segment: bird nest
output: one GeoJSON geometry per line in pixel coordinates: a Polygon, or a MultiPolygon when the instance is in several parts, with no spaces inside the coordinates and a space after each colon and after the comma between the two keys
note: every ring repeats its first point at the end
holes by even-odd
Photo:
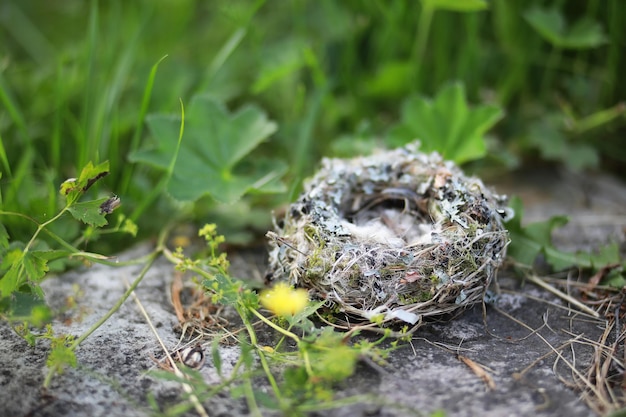
{"type": "Polygon", "coordinates": [[[459,312],[464,308],[481,301],[488,286],[505,256],[508,234],[502,223],[512,212],[505,206],[505,198],[491,192],[480,179],[465,176],[459,168],[436,153],[426,154],[418,151],[418,143],[403,148],[354,159],[324,159],[320,170],[305,185],[303,194],[292,204],[275,232],[270,232],[270,272],[272,279],[286,281],[295,286],[308,289],[313,296],[326,301],[331,311],[344,313],[350,316],[382,324],[399,321],[419,325],[424,318],[459,312]]]}

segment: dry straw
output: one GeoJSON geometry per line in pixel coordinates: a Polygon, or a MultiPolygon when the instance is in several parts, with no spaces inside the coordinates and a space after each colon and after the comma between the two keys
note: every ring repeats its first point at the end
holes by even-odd
{"type": "Polygon", "coordinates": [[[348,317],[383,324],[400,321],[418,325],[427,317],[453,313],[482,300],[486,289],[504,258],[509,236],[502,222],[511,214],[505,203],[505,198],[492,193],[479,179],[465,176],[459,168],[435,153],[427,154],[419,152],[417,143],[406,147],[353,159],[323,159],[321,170],[305,184],[304,191],[276,227],[276,233],[267,233],[271,240],[270,269],[272,279],[308,289],[315,298],[326,300],[331,311],[345,313],[348,317]]]}

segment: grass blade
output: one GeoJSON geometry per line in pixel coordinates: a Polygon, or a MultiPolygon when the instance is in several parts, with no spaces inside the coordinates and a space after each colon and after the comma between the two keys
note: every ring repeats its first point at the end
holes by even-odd
{"type": "MultiPolygon", "coordinates": [[[[136,125],[136,128],[132,138],[129,153],[132,153],[137,151],[139,147],[145,121],[153,89],[157,71],[160,63],[169,55],[165,55],[153,65],[147,80],[142,99],[141,107],[136,125]]],[[[134,169],[134,164],[124,171],[119,192],[124,195],[128,190],[134,169]]]]}

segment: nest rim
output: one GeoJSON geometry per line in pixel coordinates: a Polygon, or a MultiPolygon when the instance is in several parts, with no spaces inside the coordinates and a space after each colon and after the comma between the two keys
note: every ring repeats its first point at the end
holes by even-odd
{"type": "Polygon", "coordinates": [[[483,300],[486,291],[506,253],[508,234],[503,224],[510,212],[506,205],[506,197],[495,194],[477,178],[465,176],[457,166],[436,153],[426,154],[418,151],[418,144],[411,145],[369,156],[350,159],[323,159],[321,169],[305,183],[304,190],[296,202],[291,204],[280,227],[270,234],[270,271],[274,278],[309,290],[313,297],[327,301],[328,311],[347,314],[345,324],[352,326],[360,321],[369,321],[381,326],[393,323],[408,323],[417,327],[427,318],[453,315],[483,300]]]}

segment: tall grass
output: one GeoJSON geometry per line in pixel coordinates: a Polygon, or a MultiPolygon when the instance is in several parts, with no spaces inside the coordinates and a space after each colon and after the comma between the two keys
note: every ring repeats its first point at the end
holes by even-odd
{"type": "MultiPolygon", "coordinates": [[[[626,161],[626,153],[619,144],[624,127],[623,110],[617,105],[626,95],[626,87],[620,78],[625,71],[626,13],[619,0],[581,2],[508,0],[492,0],[487,10],[462,13],[429,6],[438,2],[354,0],[349,2],[294,0],[281,2],[249,1],[209,2],[197,0],[165,1],[71,1],[44,3],[34,0],[4,1],[0,21],[0,46],[3,58],[0,64],[0,194],[4,208],[43,217],[58,205],[54,188],[88,161],[110,160],[112,171],[103,188],[92,191],[119,193],[129,213],[139,206],[161,177],[154,171],[128,163],[126,156],[143,145],[147,135],[143,125],[148,112],[175,112],[196,93],[211,94],[234,108],[251,101],[265,108],[281,128],[258,153],[281,157],[290,163],[289,181],[298,181],[312,172],[319,156],[331,154],[336,140],[367,126],[368,136],[353,135],[354,149],[361,149],[358,141],[373,140],[383,143],[387,130],[398,121],[402,102],[412,93],[433,96],[445,83],[455,80],[464,82],[471,102],[493,102],[506,107],[507,117],[494,132],[498,151],[506,153],[519,163],[539,154],[527,128],[548,113],[557,120],[580,119],[604,111],[605,119],[586,134],[564,131],[569,144],[586,143],[607,162],[626,161]],[[568,50],[554,48],[534,30],[522,16],[533,7],[555,7],[569,25],[584,17],[600,23],[608,41],[595,48],[568,50]]],[[[155,230],[170,206],[166,197],[145,208],[140,230],[155,230]]],[[[28,227],[19,222],[7,226],[18,238],[28,227]]],[[[255,204],[277,204],[275,199],[257,197],[255,204]]],[[[551,127],[564,130],[558,122],[551,127]]]]}

